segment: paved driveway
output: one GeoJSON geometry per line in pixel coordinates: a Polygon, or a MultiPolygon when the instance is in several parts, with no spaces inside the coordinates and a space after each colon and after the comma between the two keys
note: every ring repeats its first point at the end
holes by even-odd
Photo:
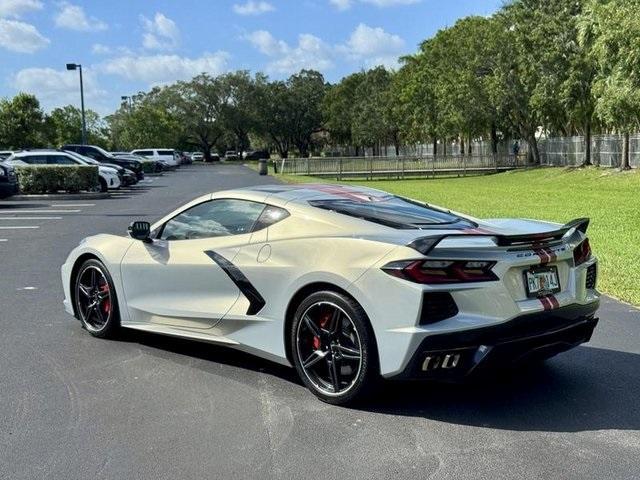
{"type": "Polygon", "coordinates": [[[0,226],[39,226],[33,229],[0,229],[0,287],[0,479],[167,479],[296,478],[437,479],[586,478],[631,479],[640,476],[640,311],[605,298],[600,314],[601,323],[591,343],[552,359],[545,366],[496,377],[474,385],[387,384],[384,393],[359,410],[334,407],[319,402],[303,388],[291,370],[226,348],[132,332],[119,341],[95,340],[63,311],[59,269],[70,249],[83,237],[98,232],[123,232],[131,219],[154,219],[200,193],[272,181],[238,165],[191,166],[137,187],[111,200],[83,202],[0,202],[0,217],[57,217],[44,220],[0,220],[0,226]]]}

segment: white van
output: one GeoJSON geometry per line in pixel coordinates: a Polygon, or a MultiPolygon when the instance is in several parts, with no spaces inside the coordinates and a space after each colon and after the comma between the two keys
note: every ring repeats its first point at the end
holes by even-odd
{"type": "Polygon", "coordinates": [[[132,154],[139,155],[148,158],[152,160],[158,161],[168,165],[172,167],[176,167],[180,165],[180,159],[177,153],[172,149],[138,149],[130,152],[132,154]]]}

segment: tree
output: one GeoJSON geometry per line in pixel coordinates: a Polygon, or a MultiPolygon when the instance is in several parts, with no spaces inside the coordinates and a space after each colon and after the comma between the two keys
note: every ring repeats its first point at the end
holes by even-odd
{"type": "Polygon", "coordinates": [[[0,100],[0,144],[4,148],[15,149],[36,148],[46,146],[44,114],[36,97],[30,94],[20,93],[10,100],[6,99],[0,100]]]}
{"type": "Polygon", "coordinates": [[[290,100],[291,114],[291,143],[295,146],[302,157],[307,157],[311,148],[313,134],[319,132],[322,127],[322,106],[326,91],[326,85],[322,74],[313,70],[303,70],[297,74],[292,75],[287,82],[287,89],[290,100]]]}
{"type": "MultiPolygon", "coordinates": [[[[328,87],[322,106],[322,112],[324,120],[324,127],[329,133],[333,142],[337,144],[346,145],[354,145],[353,128],[355,123],[354,112],[353,108],[357,100],[356,93],[358,88],[365,78],[365,72],[359,72],[350,75],[342,79],[338,84],[328,87]]],[[[359,146],[355,144],[356,148],[356,157],[359,153],[359,146]]]]}
{"type": "Polygon", "coordinates": [[[181,121],[170,110],[175,97],[175,86],[162,88],[157,87],[146,93],[140,93],[134,96],[132,107],[123,103],[118,111],[106,119],[111,132],[111,142],[116,149],[131,150],[137,148],[148,148],[154,146],[176,147],[184,137],[184,132],[181,121]]]}
{"type": "Polygon", "coordinates": [[[235,137],[232,143],[236,149],[243,151],[248,149],[250,145],[249,136],[250,132],[255,130],[257,121],[257,110],[258,90],[267,80],[263,74],[257,74],[253,79],[246,70],[225,74],[217,79],[220,83],[221,93],[223,97],[220,114],[224,129],[235,137]]]}
{"type": "Polygon", "coordinates": [[[624,136],[621,169],[629,169],[629,132],[640,125],[640,58],[637,47],[640,43],[640,0],[590,0],[582,17],[581,24],[581,43],[586,47],[597,68],[593,90],[597,99],[595,107],[596,114],[604,124],[622,131],[624,136]]]}
{"type": "Polygon", "coordinates": [[[356,101],[353,107],[353,117],[352,136],[355,143],[373,148],[375,153],[379,154],[380,145],[393,141],[396,145],[396,154],[398,150],[398,129],[392,120],[393,116],[391,110],[392,103],[391,88],[393,84],[393,75],[383,67],[379,66],[366,72],[356,91],[356,101]]]}
{"type": "MultiPolygon", "coordinates": [[[[82,140],[82,119],[81,110],[71,104],[63,107],[53,109],[45,119],[48,140],[50,144],[58,146],[71,143],[80,143],[82,140]]],[[[88,109],[85,113],[87,129],[87,139],[89,144],[107,147],[108,143],[108,131],[106,126],[97,113],[88,109]]]]}

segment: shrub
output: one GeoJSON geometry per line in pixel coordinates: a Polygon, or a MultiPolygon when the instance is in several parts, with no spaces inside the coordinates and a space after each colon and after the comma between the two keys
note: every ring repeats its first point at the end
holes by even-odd
{"type": "Polygon", "coordinates": [[[20,166],[16,167],[16,171],[20,192],[24,194],[37,194],[56,193],[60,191],[65,191],[71,193],[76,193],[82,190],[87,191],[91,191],[99,188],[99,175],[97,166],[49,166],[43,165],[41,166],[20,166]]]}

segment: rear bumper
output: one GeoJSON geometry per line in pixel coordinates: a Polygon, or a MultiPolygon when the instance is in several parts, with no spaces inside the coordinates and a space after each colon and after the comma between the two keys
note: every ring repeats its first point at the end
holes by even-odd
{"type": "Polygon", "coordinates": [[[390,378],[397,379],[425,379],[460,380],[470,375],[484,370],[508,366],[536,359],[542,359],[550,357],[589,341],[598,321],[594,315],[599,306],[599,301],[584,305],[571,305],[554,310],[523,315],[501,324],[463,331],[431,335],[425,338],[418,347],[403,371],[390,378]]]}

